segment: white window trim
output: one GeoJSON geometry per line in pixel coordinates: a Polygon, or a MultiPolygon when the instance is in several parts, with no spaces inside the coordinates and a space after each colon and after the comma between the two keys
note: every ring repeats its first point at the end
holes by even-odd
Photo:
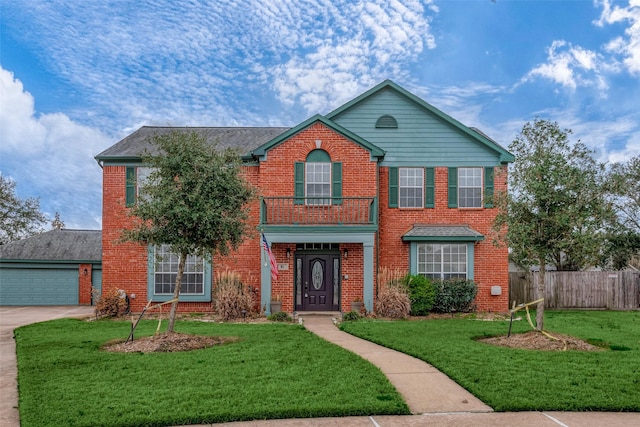
{"type": "Polygon", "coordinates": [[[457,170],[458,177],[457,178],[458,183],[457,187],[458,197],[458,208],[465,209],[477,209],[483,207],[484,193],[484,168],[480,167],[459,167],[457,170]],[[462,193],[461,189],[472,189],[479,188],[476,186],[462,186],[461,171],[464,170],[472,170],[479,171],[480,181],[479,190],[480,188],[480,194],[479,205],[475,206],[463,206],[462,200],[462,193]]]}
{"type": "Polygon", "coordinates": [[[425,172],[424,168],[420,167],[399,167],[398,170],[398,208],[403,209],[420,209],[424,208],[425,198],[425,172]],[[410,188],[414,189],[419,187],[411,186],[412,187],[402,185],[402,171],[406,171],[408,170],[419,170],[421,175],[420,184],[420,190],[419,194],[421,195],[421,201],[419,206],[403,206],[401,193],[403,188],[410,188]]]}

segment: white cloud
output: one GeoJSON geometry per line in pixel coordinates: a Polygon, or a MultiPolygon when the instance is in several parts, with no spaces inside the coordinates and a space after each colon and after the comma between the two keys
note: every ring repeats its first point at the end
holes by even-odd
{"type": "Polygon", "coordinates": [[[17,183],[17,191],[20,197],[41,197],[41,210],[51,218],[57,210],[68,228],[101,228],[101,222],[96,213],[100,213],[101,187],[101,171],[92,156],[111,145],[113,140],[94,129],[74,123],[68,116],[60,113],[37,115],[34,110],[34,99],[24,88],[22,83],[14,77],[12,73],[0,67],[0,169],[4,175],[12,177],[17,183]]]}
{"type": "Polygon", "coordinates": [[[606,24],[627,23],[630,25],[624,31],[625,35],[615,38],[605,46],[605,50],[613,54],[622,56],[622,62],[630,74],[635,75],[640,74],[640,0],[630,0],[628,5],[623,7],[619,6],[612,7],[610,0],[596,0],[596,4],[603,6],[602,14],[598,20],[593,23],[601,27],[606,24]]]}

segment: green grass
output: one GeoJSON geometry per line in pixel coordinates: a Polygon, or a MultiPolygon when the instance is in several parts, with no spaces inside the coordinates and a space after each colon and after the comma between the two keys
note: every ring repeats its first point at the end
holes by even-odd
{"type": "MultiPolygon", "coordinates": [[[[380,414],[409,414],[408,407],[380,371],[354,354],[324,341],[296,324],[221,324],[180,321],[175,330],[184,333],[241,337],[240,341],[207,349],[179,353],[119,354],[101,351],[100,347],[107,341],[127,338],[131,323],[109,321],[87,322],[65,319],[25,326],[15,331],[18,360],[19,404],[22,426],[153,426],[209,423],[242,420],[380,414]]],[[[153,335],[157,322],[148,320],[139,325],[136,336],[153,335]]]]}
{"type": "MultiPolygon", "coordinates": [[[[583,311],[579,312],[547,311],[545,317],[545,330],[571,335],[586,340],[606,349],[598,352],[571,351],[551,352],[502,348],[475,341],[476,337],[506,335],[509,322],[493,322],[463,319],[449,319],[387,322],[381,321],[364,321],[343,323],[343,329],[347,332],[425,360],[445,373],[497,411],[551,410],[574,411],[640,411],[640,312],[583,311]]],[[[514,322],[514,332],[524,332],[531,329],[525,321],[514,322]]]]}

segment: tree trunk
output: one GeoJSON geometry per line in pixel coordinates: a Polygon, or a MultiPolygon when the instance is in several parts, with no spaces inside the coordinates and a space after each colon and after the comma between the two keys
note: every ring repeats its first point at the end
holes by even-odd
{"type": "Polygon", "coordinates": [[[179,259],[178,269],[174,291],[173,296],[174,302],[172,302],[169,317],[167,332],[170,333],[174,332],[175,319],[176,319],[178,303],[177,299],[179,298],[183,274],[186,262],[187,254],[181,253],[179,259]]]}
{"type": "MultiPolygon", "coordinates": [[[[541,256],[539,265],[540,269],[539,275],[538,280],[539,278],[537,289],[537,299],[545,298],[545,279],[546,265],[545,260],[541,256]]],[[[538,331],[542,331],[544,326],[544,299],[537,304],[536,311],[536,328],[538,331]]]]}

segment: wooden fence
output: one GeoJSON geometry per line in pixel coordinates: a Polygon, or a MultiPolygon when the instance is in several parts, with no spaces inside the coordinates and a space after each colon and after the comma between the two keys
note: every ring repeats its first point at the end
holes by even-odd
{"type": "MultiPolygon", "coordinates": [[[[545,273],[545,308],[605,309],[628,310],[640,309],[640,272],[628,271],[552,272],[545,273]]],[[[539,272],[528,273],[524,272],[509,272],[510,306],[514,301],[519,304],[537,300],[537,285],[539,277],[539,272]]]]}

